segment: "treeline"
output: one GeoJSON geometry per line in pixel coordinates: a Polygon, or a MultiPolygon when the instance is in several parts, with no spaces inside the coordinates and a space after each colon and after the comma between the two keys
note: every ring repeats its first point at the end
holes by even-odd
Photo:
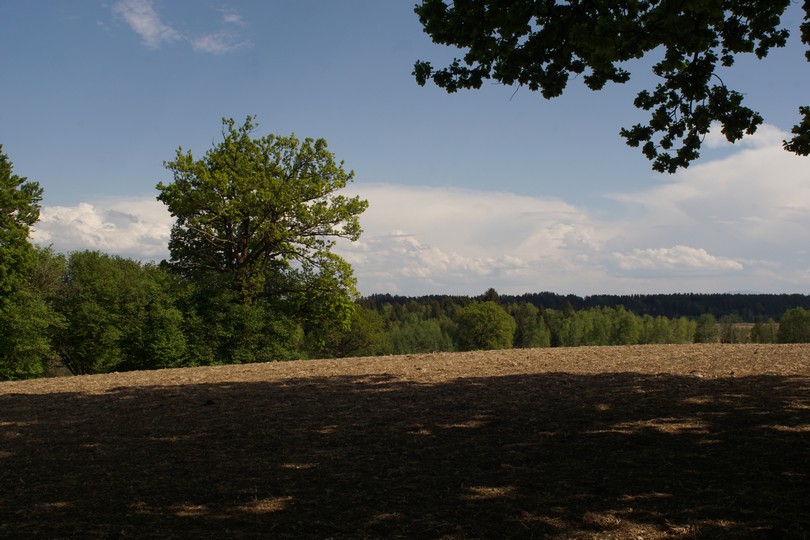
{"type": "MultiPolygon", "coordinates": [[[[792,308],[799,307],[810,310],[810,295],[798,294],[770,294],[694,293],[580,296],[574,295],[563,295],[550,292],[530,293],[519,295],[498,295],[491,290],[476,299],[492,299],[493,292],[502,303],[529,303],[541,309],[552,309],[560,311],[568,309],[579,310],[605,307],[616,308],[620,306],[638,315],[662,316],[670,319],[684,317],[694,319],[708,313],[719,319],[724,316],[733,315],[739,317],[741,322],[752,323],[757,321],[771,319],[778,320],[784,312],[792,308]]],[[[460,302],[469,301],[469,297],[438,295],[431,295],[412,297],[384,294],[374,294],[366,299],[377,308],[385,303],[396,304],[404,304],[412,301],[423,302],[434,300],[440,302],[460,302]]]]}
{"type": "Polygon", "coordinates": [[[344,337],[343,348],[336,342],[331,351],[334,356],[417,353],[440,351],[461,351],[482,349],[550,347],[570,347],[594,345],[608,345],[702,343],[747,343],[810,342],[810,311],[800,307],[789,308],[781,317],[781,324],[772,319],[759,318],[753,323],[745,323],[737,314],[725,314],[718,319],[708,312],[695,318],[637,315],[621,306],[599,306],[576,310],[569,302],[562,309],[538,307],[532,303],[498,295],[491,290],[479,297],[443,296],[412,298],[405,301],[384,301],[388,295],[377,295],[360,300],[351,330],[344,337]]]}
{"type": "Polygon", "coordinates": [[[696,318],[640,315],[624,308],[604,306],[576,309],[569,303],[561,309],[540,307],[489,291],[480,297],[425,297],[403,301],[380,301],[384,296],[367,297],[339,308],[327,301],[302,302],[297,296],[267,293],[248,303],[241,302],[233,289],[211,287],[186,278],[166,264],[148,264],[95,251],[74,252],[67,256],[35,247],[26,285],[16,290],[16,307],[5,301],[0,320],[2,329],[0,379],[38,377],[62,367],[74,374],[297,359],[492,349],[707,342],[810,342],[810,309],[791,307],[779,318],[746,323],[735,313],[716,318],[708,312],[696,318]],[[348,310],[348,321],[338,316],[348,310]]]}
{"type": "MultiPolygon", "coordinates": [[[[66,256],[47,249],[35,248],[30,272],[13,297],[0,304],[0,379],[15,379],[41,376],[59,367],[76,374],[295,359],[317,357],[324,354],[320,336],[338,333],[348,326],[335,310],[344,311],[326,297],[307,305],[296,295],[264,295],[248,304],[241,301],[235,291],[187,279],[166,265],[144,264],[134,260],[93,251],[74,252],[66,256]]],[[[344,310],[353,313],[354,305],[350,299],[344,310]]]]}

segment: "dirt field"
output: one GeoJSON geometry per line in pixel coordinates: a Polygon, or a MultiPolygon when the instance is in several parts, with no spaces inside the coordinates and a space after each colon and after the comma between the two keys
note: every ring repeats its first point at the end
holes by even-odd
{"type": "Polygon", "coordinates": [[[0,538],[550,538],[807,538],[810,534],[810,346],[698,345],[525,350],[266,364],[129,373],[0,384],[0,538]]]}

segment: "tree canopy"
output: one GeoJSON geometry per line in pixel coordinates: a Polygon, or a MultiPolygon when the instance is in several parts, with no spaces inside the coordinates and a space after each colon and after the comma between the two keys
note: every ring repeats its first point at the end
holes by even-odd
{"type": "Polygon", "coordinates": [[[0,293],[10,294],[18,277],[23,276],[30,270],[30,265],[34,263],[34,249],[29,240],[30,229],[39,219],[43,191],[38,182],[30,181],[13,173],[13,166],[7,155],[2,152],[2,145],[0,145],[0,293]]]}
{"type": "Polygon", "coordinates": [[[164,164],[174,175],[173,183],[158,183],[158,200],[163,201],[176,219],[170,238],[171,265],[182,272],[211,272],[229,277],[229,284],[241,293],[246,302],[263,293],[268,277],[293,269],[308,274],[314,269],[334,268],[335,256],[330,252],[336,237],[358,240],[361,230],[358,217],[367,207],[367,201],[335,194],[353,178],[353,172],[347,172],[328,149],[326,141],[269,135],[258,138],[250,137],[257,125],[250,115],[240,127],[231,119],[223,119],[223,140],[198,160],[190,153],[178,148],[175,160],[164,164]]]}
{"type": "Polygon", "coordinates": [[[0,379],[22,378],[42,374],[47,361],[52,354],[47,338],[48,329],[59,321],[42,296],[38,280],[50,256],[48,250],[37,250],[29,241],[31,227],[38,221],[43,190],[38,183],[13,173],[13,165],[0,146],[0,379]]]}
{"type": "Polygon", "coordinates": [[[456,320],[458,325],[457,336],[461,350],[469,350],[505,349],[512,347],[516,326],[514,319],[499,305],[491,300],[483,302],[474,302],[458,310],[456,320]]]}
{"type": "Polygon", "coordinates": [[[798,307],[786,311],[780,319],[777,336],[780,343],[803,343],[810,342],[810,311],[798,307]]]}
{"type": "Polygon", "coordinates": [[[74,374],[89,374],[113,371],[165,367],[180,365],[186,359],[186,340],[181,327],[183,315],[174,305],[175,301],[168,273],[153,265],[143,265],[137,261],[95,251],[82,251],[69,254],[53,303],[65,322],[52,336],[55,348],[63,364],[74,374]]]}
{"type": "Polygon", "coordinates": [[[338,238],[357,240],[360,234],[359,216],[367,207],[367,201],[339,193],[354,177],[329,151],[325,140],[272,135],[252,137],[257,125],[250,115],[241,126],[232,119],[223,119],[222,141],[206,152],[202,159],[195,159],[191,152],[178,148],[175,160],[164,164],[173,174],[173,182],[157,184],[158,197],[176,219],[169,242],[171,258],[167,265],[193,284],[189,307],[196,313],[186,324],[211,331],[201,339],[192,338],[188,345],[199,363],[266,361],[273,359],[298,357],[304,337],[307,348],[317,352],[332,329],[348,330],[351,326],[357,292],[351,266],[331,250],[338,238]]]}
{"type": "MultiPolygon", "coordinates": [[[[413,73],[420,86],[430,80],[451,93],[461,89],[478,89],[487,78],[508,85],[525,86],[549,99],[562,95],[571,77],[582,75],[584,83],[592,90],[601,90],[608,82],[625,83],[631,78],[626,63],[653,53],[662,55],[651,70],[661,80],[654,89],[640,91],[633,102],[636,107],[649,112],[649,121],[619,131],[629,146],[640,147],[655,171],[671,173],[697,159],[702,141],[713,123],[718,121],[723,135],[732,143],[755,131],[763,121],[761,115],[743,104],[743,93],[728,88],[717,72],[733,65],[738,54],[752,53],[762,60],[772,48],[785,46],[789,30],[781,26],[781,19],[791,0],[698,0],[682,2],[655,0],[569,0],[553,2],[534,0],[424,0],[414,8],[425,30],[436,43],[457,47],[466,53],[447,67],[435,69],[429,61],[417,61],[413,73]]],[[[792,128],[793,138],[784,142],[785,149],[800,155],[810,155],[810,107],[798,107],[802,119],[792,128]]],[[[810,47],[810,1],[804,1],[805,21],[800,28],[802,41],[810,47]]]]}

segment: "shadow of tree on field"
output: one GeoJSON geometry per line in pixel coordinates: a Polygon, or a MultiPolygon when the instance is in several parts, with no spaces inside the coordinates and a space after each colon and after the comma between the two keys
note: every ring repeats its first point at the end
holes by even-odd
{"type": "Polygon", "coordinates": [[[801,538],[810,531],[810,444],[810,379],[797,377],[762,376],[718,379],[627,373],[583,375],[551,374],[459,379],[437,384],[417,384],[382,375],[291,379],[271,382],[116,388],[105,394],[0,395],[0,536],[65,538],[364,537],[528,538],[551,537],[801,538]]]}

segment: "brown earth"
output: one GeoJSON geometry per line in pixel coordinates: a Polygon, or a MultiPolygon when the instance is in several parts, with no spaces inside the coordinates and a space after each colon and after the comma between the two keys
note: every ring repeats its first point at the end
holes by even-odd
{"type": "Polygon", "coordinates": [[[0,384],[0,538],[623,538],[808,538],[810,520],[810,345],[693,345],[521,350],[245,365],[75,377],[0,384]]]}

